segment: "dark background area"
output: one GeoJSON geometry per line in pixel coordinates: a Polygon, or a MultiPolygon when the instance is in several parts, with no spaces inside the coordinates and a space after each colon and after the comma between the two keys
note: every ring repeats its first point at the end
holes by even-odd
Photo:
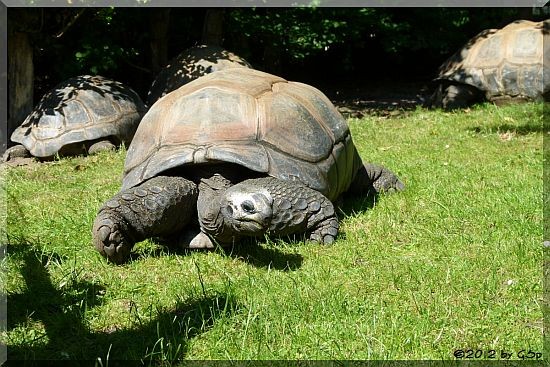
{"type": "Polygon", "coordinates": [[[80,74],[99,74],[130,85],[144,100],[152,82],[161,68],[172,58],[188,47],[204,43],[219,45],[249,61],[255,68],[319,87],[333,98],[340,89],[368,89],[383,83],[387,85],[429,82],[436,74],[438,66],[472,37],[486,28],[499,28],[517,19],[541,20],[547,17],[541,8],[266,8],[74,8],[8,8],[8,39],[9,133],[22,121],[45,92],[63,80],[80,74]]]}

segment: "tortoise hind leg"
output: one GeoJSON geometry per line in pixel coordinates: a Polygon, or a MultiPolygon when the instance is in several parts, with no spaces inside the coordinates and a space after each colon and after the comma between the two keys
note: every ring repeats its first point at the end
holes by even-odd
{"type": "Polygon", "coordinates": [[[31,155],[29,151],[22,145],[18,144],[7,149],[4,154],[2,158],[3,161],[5,162],[19,158],[26,158],[31,157],[31,155]]]}
{"type": "Polygon", "coordinates": [[[374,191],[376,193],[400,191],[404,190],[405,186],[399,179],[396,174],[385,167],[370,163],[366,163],[358,169],[355,177],[350,186],[349,192],[357,194],[363,194],[374,191]]]}
{"type": "Polygon", "coordinates": [[[448,111],[456,109],[468,107],[470,105],[484,101],[484,94],[478,89],[470,85],[457,83],[457,84],[440,83],[433,95],[431,99],[432,101],[431,106],[437,108],[441,108],[448,111]]]}
{"type": "Polygon", "coordinates": [[[135,243],[151,237],[169,237],[181,231],[189,222],[194,215],[198,193],[197,186],[192,182],[181,177],[157,176],[137,186],[118,193],[101,207],[92,227],[93,242],[97,250],[110,261],[119,264],[127,260],[135,243]]]}
{"type": "Polygon", "coordinates": [[[107,140],[100,140],[90,145],[87,150],[89,155],[90,154],[95,154],[102,151],[112,151],[116,149],[116,147],[111,141],[107,140]]]}

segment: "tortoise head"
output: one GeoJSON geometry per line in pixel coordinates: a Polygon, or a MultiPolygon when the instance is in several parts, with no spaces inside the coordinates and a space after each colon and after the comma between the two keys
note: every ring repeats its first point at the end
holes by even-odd
{"type": "Polygon", "coordinates": [[[220,203],[220,210],[225,222],[234,232],[242,235],[253,236],[265,233],[269,227],[273,213],[273,199],[266,189],[250,184],[246,181],[230,187],[221,198],[220,203]]]}
{"type": "Polygon", "coordinates": [[[199,186],[199,197],[197,203],[198,217],[202,230],[222,242],[230,242],[232,238],[243,236],[259,236],[268,230],[273,214],[273,199],[266,189],[253,183],[254,180],[247,180],[226,188],[215,188],[211,180],[203,180],[199,186]]]}

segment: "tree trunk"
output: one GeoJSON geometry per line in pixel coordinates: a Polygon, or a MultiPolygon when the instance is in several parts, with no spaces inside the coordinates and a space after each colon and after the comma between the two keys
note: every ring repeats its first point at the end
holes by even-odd
{"type": "Polygon", "coordinates": [[[204,21],[202,37],[202,43],[208,45],[221,46],[223,39],[223,32],[224,12],[224,8],[210,8],[212,9],[207,9],[204,21]]]}
{"type": "Polygon", "coordinates": [[[150,25],[151,35],[150,45],[151,51],[151,69],[156,74],[168,63],[168,34],[170,18],[170,8],[153,8],[151,11],[150,25]]]}
{"type": "Polygon", "coordinates": [[[8,136],[18,127],[33,109],[33,83],[34,79],[33,56],[33,49],[28,34],[24,32],[15,32],[8,35],[8,65],[9,105],[8,110],[9,114],[8,121],[8,136]]]}

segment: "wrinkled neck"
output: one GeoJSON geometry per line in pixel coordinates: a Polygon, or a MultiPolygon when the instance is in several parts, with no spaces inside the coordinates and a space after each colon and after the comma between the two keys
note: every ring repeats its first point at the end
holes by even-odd
{"type": "Polygon", "coordinates": [[[233,232],[231,228],[231,224],[225,218],[222,212],[222,197],[231,185],[228,181],[219,180],[210,178],[211,179],[203,179],[199,185],[199,193],[197,203],[197,210],[199,223],[203,232],[214,238],[220,243],[231,242],[233,238],[233,232]]]}
{"type": "Polygon", "coordinates": [[[197,209],[199,222],[204,231],[209,234],[214,235],[219,231],[224,224],[224,220],[220,208],[220,199],[219,195],[206,195],[202,190],[199,193],[197,204],[197,209]]]}

